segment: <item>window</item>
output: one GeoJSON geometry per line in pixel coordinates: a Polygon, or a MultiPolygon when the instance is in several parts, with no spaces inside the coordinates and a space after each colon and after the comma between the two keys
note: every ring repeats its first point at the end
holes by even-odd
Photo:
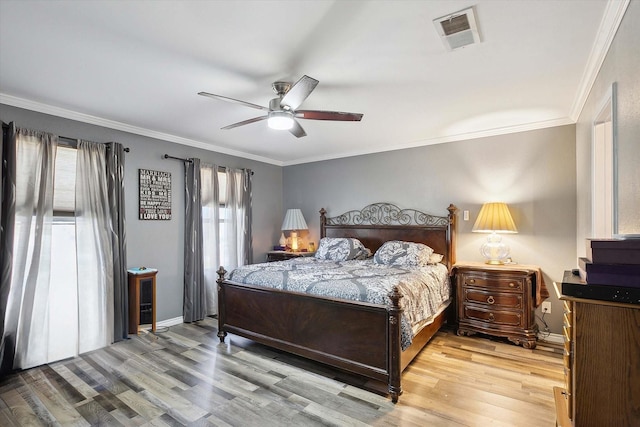
{"type": "Polygon", "coordinates": [[[78,314],[76,248],[75,206],[75,189],[77,149],[59,145],[56,151],[53,203],[53,219],[51,249],[50,301],[49,308],[50,312],[49,321],[51,342],[56,344],[50,346],[49,360],[58,360],[76,355],[78,346],[76,334],[71,334],[66,331],[78,330],[78,314]]]}

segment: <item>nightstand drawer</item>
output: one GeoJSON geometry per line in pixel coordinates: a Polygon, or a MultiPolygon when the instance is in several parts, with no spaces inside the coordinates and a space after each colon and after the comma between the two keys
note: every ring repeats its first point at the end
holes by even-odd
{"type": "Polygon", "coordinates": [[[502,275],[501,277],[466,275],[464,277],[464,286],[470,286],[490,289],[520,291],[524,288],[523,280],[520,278],[509,278],[502,275]]]}
{"type": "Polygon", "coordinates": [[[508,326],[516,326],[523,327],[523,317],[521,313],[508,311],[490,310],[483,310],[483,309],[465,305],[464,310],[465,319],[476,320],[492,324],[508,326]]]}
{"type": "Polygon", "coordinates": [[[518,309],[522,308],[522,295],[515,293],[502,293],[479,290],[468,288],[464,288],[464,300],[467,302],[484,305],[502,308],[511,308],[518,309]]]}

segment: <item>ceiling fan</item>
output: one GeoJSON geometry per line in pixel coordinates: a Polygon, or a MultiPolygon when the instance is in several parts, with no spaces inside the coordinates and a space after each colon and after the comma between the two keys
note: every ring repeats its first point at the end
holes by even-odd
{"type": "Polygon", "coordinates": [[[221,129],[230,129],[260,121],[267,120],[270,128],[289,131],[298,138],[306,136],[306,133],[296,119],[304,119],[338,121],[360,121],[364,114],[333,111],[311,110],[301,110],[297,109],[316,87],[319,81],[305,75],[293,85],[289,82],[276,81],[271,86],[278,96],[272,99],[267,107],[236,99],[200,91],[199,95],[234,103],[261,110],[268,111],[267,115],[256,117],[226,126],[221,129]]]}

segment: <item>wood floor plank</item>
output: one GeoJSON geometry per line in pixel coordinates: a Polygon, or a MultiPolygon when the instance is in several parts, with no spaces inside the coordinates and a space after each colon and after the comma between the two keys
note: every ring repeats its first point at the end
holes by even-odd
{"type": "Polygon", "coordinates": [[[80,405],[75,408],[91,426],[101,425],[108,426],[119,427],[123,425],[99,404],[95,401],[92,400],[80,405]]]}
{"type": "Polygon", "coordinates": [[[47,425],[51,425],[57,422],[63,425],[78,426],[86,425],[82,417],[77,411],[73,404],[75,402],[70,402],[51,384],[42,370],[28,370],[23,377],[29,385],[20,391],[21,395],[29,404],[41,421],[47,425]]]}
{"type": "Polygon", "coordinates": [[[49,378],[54,378],[55,373],[56,380],[62,393],[70,395],[67,400],[75,404],[94,397],[100,393],[91,387],[79,378],[63,364],[59,363],[49,366],[44,366],[42,369],[49,378]],[[70,386],[59,385],[64,382],[70,386]]]}
{"type": "Polygon", "coordinates": [[[156,406],[137,393],[131,390],[118,394],[117,397],[129,407],[146,420],[150,421],[158,417],[164,413],[163,409],[156,406]]]}
{"type": "Polygon", "coordinates": [[[45,425],[45,422],[41,421],[27,401],[25,401],[17,389],[11,389],[3,393],[0,396],[5,403],[9,411],[4,413],[15,423],[22,426],[36,426],[45,425]]]}
{"type": "Polygon", "coordinates": [[[541,345],[535,350],[525,349],[504,341],[481,336],[459,337],[450,328],[439,331],[403,374],[403,393],[396,405],[388,397],[366,391],[366,382],[349,374],[229,334],[225,343],[219,343],[215,319],[208,318],[203,321],[172,326],[166,332],[142,333],[108,347],[71,359],[16,373],[0,381],[0,426],[45,425],[202,426],[312,426],[329,425],[416,426],[507,426],[511,427],[554,426],[553,387],[563,385],[561,351],[551,345],[541,345]]]}

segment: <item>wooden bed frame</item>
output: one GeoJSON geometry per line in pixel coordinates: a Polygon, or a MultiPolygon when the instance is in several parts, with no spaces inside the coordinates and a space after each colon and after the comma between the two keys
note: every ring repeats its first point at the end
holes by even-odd
{"type": "MultiPolygon", "coordinates": [[[[415,335],[410,347],[402,351],[400,336],[401,295],[396,287],[389,295],[392,304],[382,305],[322,297],[243,284],[225,280],[226,271],[221,266],[218,272],[218,335],[222,343],[229,333],[350,372],[366,379],[368,388],[390,395],[393,402],[397,402],[401,392],[401,374],[404,369],[446,321],[447,309],[415,335]]],[[[325,209],[321,209],[321,237],[356,237],[374,253],[385,241],[398,240],[424,243],[445,256],[443,261],[450,270],[455,261],[456,215],[458,209],[453,205],[448,206],[449,216],[433,216],[411,209],[402,210],[392,204],[376,203],[357,211],[351,211],[337,217],[327,218],[325,209]]]]}

